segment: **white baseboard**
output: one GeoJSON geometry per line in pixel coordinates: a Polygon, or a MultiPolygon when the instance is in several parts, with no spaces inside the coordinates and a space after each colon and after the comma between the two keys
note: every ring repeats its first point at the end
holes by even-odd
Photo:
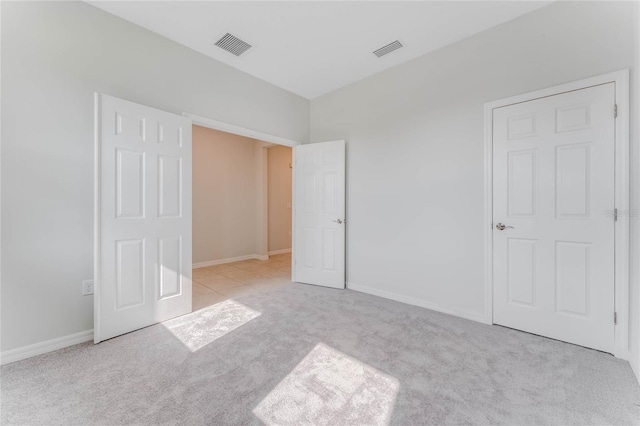
{"type": "Polygon", "coordinates": [[[408,304],[421,307],[435,311],[452,315],[485,324],[487,324],[486,317],[482,314],[467,313],[444,307],[434,303],[420,299],[370,287],[368,286],[347,282],[347,287],[348,289],[381,297],[408,304]]]}
{"type": "Polygon", "coordinates": [[[209,261],[201,262],[192,264],[192,269],[203,268],[205,267],[217,265],[229,263],[241,261],[253,259],[262,260],[268,260],[268,255],[250,254],[252,255],[247,255],[229,258],[213,260],[209,261]]]}
{"type": "Polygon", "coordinates": [[[639,384],[640,384],[640,364],[639,366],[637,362],[638,360],[637,359],[630,355],[629,358],[629,362],[633,372],[639,384]]]}
{"type": "Polygon", "coordinates": [[[0,353],[0,365],[4,365],[64,348],[89,341],[93,341],[94,335],[93,330],[87,330],[85,331],[38,343],[25,346],[0,353]]]}
{"type": "Polygon", "coordinates": [[[269,250],[268,255],[277,255],[282,254],[291,253],[291,248],[287,248],[289,249],[285,249],[270,251],[269,250]]]}

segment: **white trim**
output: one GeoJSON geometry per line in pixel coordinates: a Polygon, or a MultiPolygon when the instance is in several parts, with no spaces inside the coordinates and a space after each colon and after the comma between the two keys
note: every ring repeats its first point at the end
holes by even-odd
{"type": "Polygon", "coordinates": [[[630,117],[629,84],[629,69],[619,72],[614,80],[615,84],[615,100],[618,107],[618,114],[615,124],[615,162],[616,166],[615,175],[615,207],[621,212],[615,225],[615,307],[618,323],[615,328],[615,344],[614,355],[619,358],[627,360],[630,358],[629,347],[629,292],[630,244],[630,214],[623,214],[630,211],[630,142],[629,121],[630,117]]]}
{"type": "Polygon", "coordinates": [[[492,124],[492,112],[493,108],[489,104],[485,104],[484,109],[484,127],[485,131],[484,140],[485,162],[484,173],[484,192],[485,196],[484,205],[484,212],[485,210],[483,225],[485,229],[484,233],[485,249],[484,257],[485,263],[485,281],[484,285],[485,289],[484,306],[485,321],[489,324],[493,324],[493,208],[493,164],[492,135],[493,129],[492,124]]]}
{"type": "Polygon", "coordinates": [[[229,258],[213,260],[209,261],[194,263],[192,265],[192,269],[204,268],[205,267],[223,264],[237,262],[241,261],[254,259],[259,260],[268,260],[268,255],[250,254],[251,255],[246,255],[229,258]]]}
{"type": "Polygon", "coordinates": [[[184,112],[182,115],[193,120],[193,124],[242,136],[280,145],[292,147],[303,144],[301,142],[270,134],[236,125],[184,112]]]}
{"type": "Polygon", "coordinates": [[[4,365],[50,352],[54,351],[85,342],[92,341],[94,337],[92,329],[53,339],[42,342],[29,345],[3,352],[0,355],[0,365],[4,365]]]}
{"type": "Polygon", "coordinates": [[[266,143],[261,143],[256,146],[255,168],[256,172],[256,207],[255,211],[256,227],[256,253],[262,255],[268,255],[269,228],[268,225],[268,202],[269,198],[268,187],[268,157],[266,143]]]}
{"type": "Polygon", "coordinates": [[[94,331],[93,336],[95,345],[101,341],[99,333],[101,321],[101,312],[100,308],[102,283],[101,282],[101,264],[99,259],[101,258],[101,235],[100,231],[101,221],[101,202],[100,198],[101,190],[101,101],[101,94],[94,91],[94,227],[94,256],[93,260],[94,300],[94,331]]]}
{"type": "MultiPolygon", "coordinates": [[[[493,172],[492,157],[492,115],[493,109],[589,87],[615,82],[615,97],[618,108],[618,115],[615,125],[615,206],[621,212],[629,212],[629,69],[618,71],[593,77],[486,103],[484,107],[484,124],[485,174],[484,178],[485,202],[484,222],[485,230],[485,321],[491,323],[493,314],[493,252],[492,229],[493,211],[492,176],[493,172]]],[[[623,359],[629,359],[628,338],[629,317],[628,312],[629,290],[629,214],[621,214],[615,224],[615,307],[618,317],[618,323],[615,328],[615,341],[614,356],[623,359]]]]}
{"type": "Polygon", "coordinates": [[[633,372],[639,384],[640,384],[640,366],[636,364],[636,362],[635,358],[630,355],[632,354],[629,354],[629,362],[633,372]]]}
{"type": "Polygon", "coordinates": [[[435,303],[421,299],[383,290],[377,289],[369,286],[357,284],[347,281],[346,286],[347,289],[364,293],[420,307],[443,313],[486,324],[484,315],[480,313],[470,313],[444,307],[435,303]]]}
{"type": "MultiPolygon", "coordinates": [[[[2,214],[1,215],[2,210],[1,205],[2,205],[1,196],[0,198],[0,241],[2,241],[1,235],[2,233],[1,228],[2,228],[1,224],[2,222],[1,218],[2,214]]],[[[2,275],[1,271],[2,269],[2,262],[1,247],[1,243],[0,245],[0,278],[2,275]]],[[[1,18],[0,21],[0,47],[1,45],[1,32],[2,34],[1,27],[1,18]]],[[[0,118],[0,135],[2,135],[1,128],[1,122],[2,120],[0,118]]],[[[0,15],[1,17],[1,12],[2,6],[0,0],[0,15]]],[[[0,151],[0,164],[2,164],[1,159],[1,148],[0,151]]],[[[1,96],[1,83],[0,86],[0,99],[2,99],[1,96]]],[[[1,64],[1,57],[0,60],[0,70],[2,69],[1,64]]],[[[2,174],[0,169],[0,171],[0,177],[2,174]]],[[[1,113],[0,112],[0,117],[2,117],[1,113]]],[[[0,183],[0,187],[2,187],[1,185],[0,183]]],[[[0,80],[1,82],[1,77],[0,80]]]]}
{"type": "Polygon", "coordinates": [[[296,241],[297,237],[296,230],[296,206],[295,202],[296,198],[296,186],[295,181],[297,162],[296,149],[292,148],[292,161],[291,165],[292,181],[292,207],[291,211],[292,217],[291,242],[291,281],[296,282],[295,266],[296,262],[296,241]]]}
{"type": "Polygon", "coordinates": [[[286,249],[283,249],[279,250],[269,251],[268,254],[270,256],[272,255],[276,255],[290,253],[292,252],[292,249],[290,248],[286,249]]]}

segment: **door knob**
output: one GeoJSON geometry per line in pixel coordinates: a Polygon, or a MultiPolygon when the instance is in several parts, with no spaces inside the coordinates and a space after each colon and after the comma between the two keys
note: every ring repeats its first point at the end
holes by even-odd
{"type": "Polygon", "coordinates": [[[340,224],[341,224],[344,222],[340,219],[336,219],[338,220],[333,220],[333,222],[340,224]]]}
{"type": "Polygon", "coordinates": [[[501,231],[506,229],[509,228],[514,229],[514,227],[513,226],[509,226],[502,223],[498,223],[497,225],[496,223],[496,229],[501,230],[501,231]]]}

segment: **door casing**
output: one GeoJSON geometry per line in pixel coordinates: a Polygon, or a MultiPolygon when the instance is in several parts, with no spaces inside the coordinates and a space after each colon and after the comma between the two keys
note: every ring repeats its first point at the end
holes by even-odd
{"type": "Polygon", "coordinates": [[[615,86],[615,96],[617,108],[617,116],[615,124],[615,206],[610,207],[618,209],[618,218],[615,224],[615,270],[614,296],[617,321],[615,328],[615,343],[614,356],[626,360],[630,358],[628,342],[629,311],[628,307],[629,295],[629,270],[630,252],[629,243],[630,217],[629,138],[629,69],[618,71],[489,102],[484,104],[484,153],[485,157],[484,178],[484,204],[485,275],[484,279],[485,301],[485,322],[493,325],[493,109],[612,82],[615,86]]]}

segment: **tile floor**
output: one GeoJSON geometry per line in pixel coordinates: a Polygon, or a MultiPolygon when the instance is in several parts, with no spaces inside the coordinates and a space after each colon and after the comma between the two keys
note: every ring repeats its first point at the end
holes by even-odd
{"type": "Polygon", "coordinates": [[[193,311],[218,303],[232,297],[236,297],[284,286],[291,284],[291,254],[281,254],[272,256],[265,261],[255,259],[200,268],[193,270],[193,291],[192,295],[193,305],[193,311]]]}

